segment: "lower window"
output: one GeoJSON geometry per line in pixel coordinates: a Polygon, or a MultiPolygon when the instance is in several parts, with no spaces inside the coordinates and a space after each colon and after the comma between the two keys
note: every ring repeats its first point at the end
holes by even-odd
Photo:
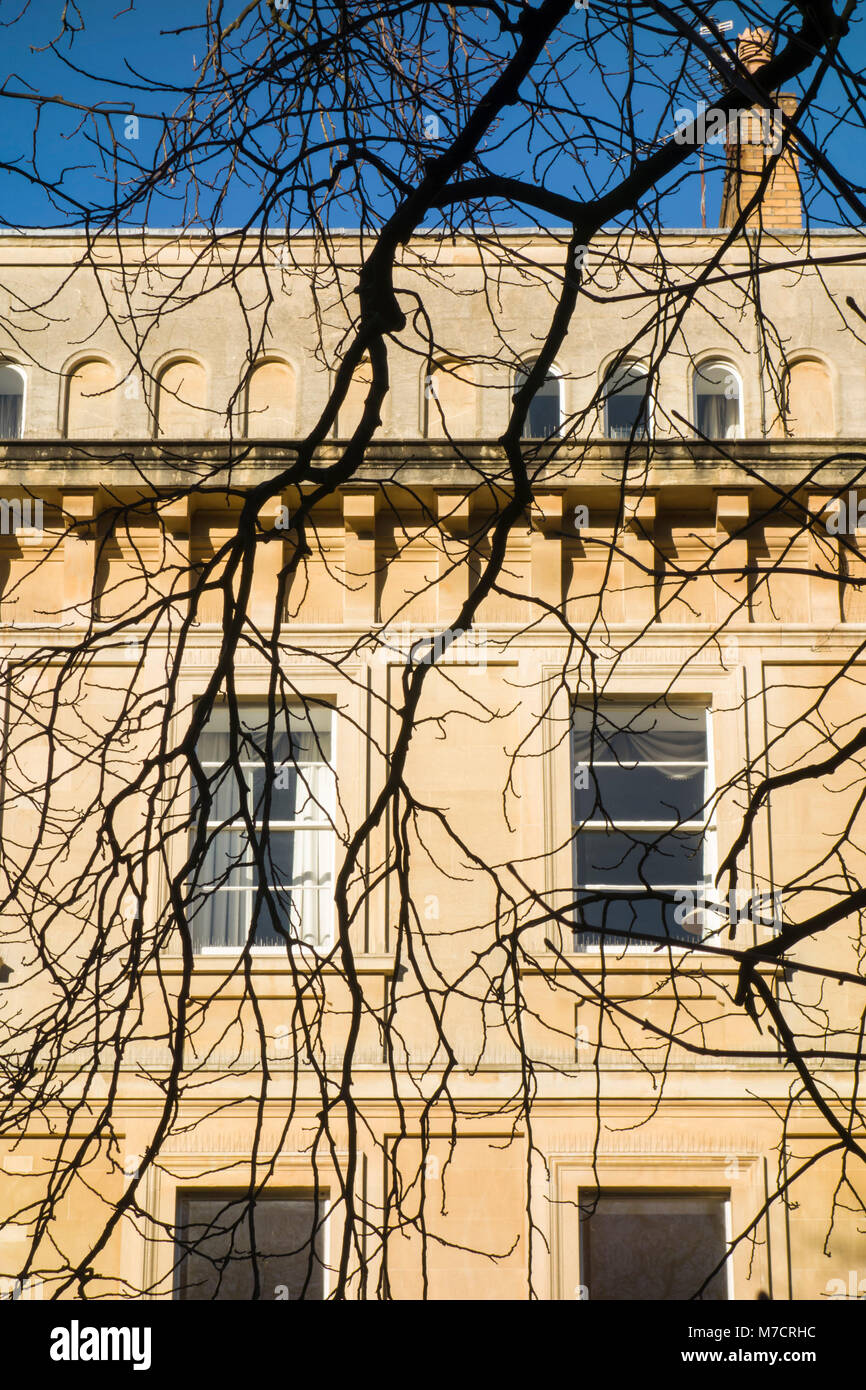
{"type": "MultiPolygon", "coordinates": [[[[192,942],[197,951],[239,951],[249,942],[254,949],[284,952],[289,941],[303,942],[314,949],[328,947],[333,894],[335,781],[332,760],[332,711],[325,706],[282,705],[273,716],[265,705],[240,706],[237,729],[232,735],[228,708],[217,708],[198,739],[197,753],[210,798],[206,813],[207,848],[190,880],[192,942]]],[[[197,819],[192,826],[193,835],[200,829],[197,819]]]]}
{"type": "Polygon", "coordinates": [[[639,1192],[580,1192],[580,1241],[581,1283],[587,1288],[589,1301],[684,1301],[696,1298],[720,1302],[729,1298],[726,1258],[727,1246],[727,1196],[716,1194],[694,1194],[671,1191],[639,1192]]]}
{"type": "Polygon", "coordinates": [[[324,1223],[326,1198],[307,1193],[261,1194],[253,1204],[256,1260],[251,1255],[249,1194],[231,1190],[179,1193],[177,1203],[175,1299],[184,1301],[251,1300],[254,1296],[257,1265],[260,1300],[322,1300],[324,1296],[324,1223]]]}
{"type": "Polygon", "coordinates": [[[576,704],[572,731],[574,859],[578,908],[575,938],[576,949],[596,949],[602,940],[608,945],[643,944],[655,936],[694,945],[702,936],[698,907],[708,890],[712,838],[707,709],[687,702],[606,702],[596,705],[576,704]]]}

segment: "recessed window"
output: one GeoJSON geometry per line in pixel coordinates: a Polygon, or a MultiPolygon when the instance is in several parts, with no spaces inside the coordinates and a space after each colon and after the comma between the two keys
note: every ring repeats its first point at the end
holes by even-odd
{"type": "MultiPolygon", "coordinates": [[[[556,375],[549,373],[531,400],[523,431],[523,438],[530,439],[548,438],[558,432],[562,424],[561,383],[556,375]]],[[[526,380],[532,364],[528,364],[526,369],[518,371],[515,384],[518,391],[526,380]]]]}
{"type": "Polygon", "coordinates": [[[436,363],[430,375],[425,377],[425,433],[427,438],[442,439],[449,437],[462,440],[472,438],[476,433],[476,402],[477,396],[473,368],[467,362],[454,359],[445,359],[436,363]]]}
{"type": "Polygon", "coordinates": [[[19,368],[8,365],[0,365],[0,439],[10,440],[20,438],[23,430],[23,413],[25,380],[23,372],[19,368]]]}
{"type": "Polygon", "coordinates": [[[295,382],[294,371],[289,364],[276,360],[268,360],[255,365],[250,373],[247,385],[247,433],[249,437],[292,438],[295,427],[295,382]]]}
{"type": "Polygon", "coordinates": [[[249,939],[254,948],[286,951],[287,938],[318,948],[328,944],[331,928],[334,849],[333,819],[335,792],[332,759],[332,710],[325,708],[281,708],[270,732],[266,706],[249,706],[240,708],[240,727],[233,743],[228,709],[217,709],[198,740],[197,751],[212,800],[207,815],[207,851],[191,885],[193,943],[196,951],[243,949],[249,939]]]}
{"type": "Polygon", "coordinates": [[[92,359],[78,364],[69,376],[67,384],[66,423],[66,435],[70,438],[111,438],[115,431],[114,425],[117,405],[117,395],[115,390],[116,376],[112,365],[101,359],[92,359]]]}
{"type": "Polygon", "coordinates": [[[704,364],[696,369],[694,377],[694,395],[695,421],[699,434],[707,438],[719,440],[738,438],[741,433],[741,396],[739,378],[727,364],[715,362],[704,364]]]}
{"type": "Polygon", "coordinates": [[[574,711],[572,745],[574,845],[578,916],[575,943],[578,949],[625,943],[646,937],[666,937],[695,943],[695,921],[709,884],[709,842],[707,710],[689,703],[647,704],[606,702],[595,707],[577,704],[574,711]]]}
{"type": "Polygon", "coordinates": [[[829,372],[824,363],[809,359],[803,359],[791,364],[783,379],[782,392],[783,411],[773,430],[774,435],[800,438],[827,438],[836,434],[832,385],[829,372]]]}
{"type": "Polygon", "coordinates": [[[591,1301],[683,1301],[698,1298],[708,1301],[725,1301],[729,1298],[727,1269],[724,1263],[727,1251],[727,1200],[724,1195],[683,1193],[674,1191],[593,1193],[580,1192],[580,1234],[581,1280],[591,1301]]]}
{"type": "Polygon", "coordinates": [[[346,394],[339,408],[335,433],[337,438],[348,439],[353,436],[362,419],[373,379],[372,365],[368,356],[364,356],[357,365],[347,388],[346,394]]]}
{"type": "Polygon", "coordinates": [[[182,1301],[248,1301],[257,1296],[264,1301],[324,1299],[324,1252],[323,1223],[326,1199],[310,1194],[260,1194],[253,1204],[256,1261],[251,1257],[250,1202],[248,1194],[228,1191],[179,1193],[177,1205],[175,1298],[182,1301]],[[256,1296],[256,1271],[258,1275],[258,1292],[256,1296]]]}
{"type": "Polygon", "coordinates": [[[647,374],[638,365],[629,365],[618,370],[609,378],[605,392],[605,432],[607,437],[616,440],[644,439],[649,435],[649,386],[647,374]]]}
{"type": "Polygon", "coordinates": [[[174,360],[162,370],[158,380],[157,411],[158,434],[165,437],[182,438],[192,438],[206,435],[210,428],[210,418],[206,412],[207,382],[205,370],[200,364],[192,360],[174,360]]]}

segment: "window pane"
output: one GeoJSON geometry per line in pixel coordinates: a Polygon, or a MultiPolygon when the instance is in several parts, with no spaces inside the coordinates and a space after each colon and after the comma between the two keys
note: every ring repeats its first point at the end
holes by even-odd
{"type": "Polygon", "coordinates": [[[266,811],[270,822],[290,821],[317,824],[330,823],[334,808],[334,776],[332,768],[325,764],[285,761],[275,763],[271,784],[269,805],[266,797],[266,769],[263,763],[242,763],[237,767],[220,765],[214,768],[208,783],[212,800],[208,813],[208,823],[219,825],[242,819],[244,804],[255,822],[262,822],[266,811]]]}
{"type": "Polygon", "coordinates": [[[675,920],[678,903],[652,900],[652,890],[704,887],[707,833],[673,829],[679,824],[708,820],[706,710],[690,704],[653,704],[630,702],[575,706],[573,721],[573,812],[576,825],[574,847],[576,887],[580,904],[576,911],[575,947],[586,950],[598,944],[602,931],[606,942],[614,944],[625,942],[631,932],[694,942],[698,934],[675,920]],[[672,830],[639,828],[641,822],[671,825],[672,830]],[[599,901],[587,905],[585,897],[599,896],[599,901]],[[628,894],[610,899],[607,893],[628,894]]]}
{"type": "Polygon", "coordinates": [[[17,439],[21,433],[23,397],[23,379],[16,370],[6,366],[0,366],[0,439],[17,439]]]}
{"type": "MultiPolygon", "coordinates": [[[[247,1198],[232,1201],[233,1193],[179,1196],[177,1214],[177,1250],[179,1261],[176,1298],[186,1301],[229,1300],[251,1300],[254,1290],[254,1272],[251,1249],[247,1198]]],[[[261,1299],[320,1300],[324,1297],[322,1218],[324,1208],[311,1197],[281,1197],[265,1195],[255,1202],[255,1243],[261,1299]]]]}
{"type": "MultiPolygon", "coordinates": [[[[581,1280],[588,1288],[590,1301],[678,1301],[692,1299],[726,1251],[725,1198],[672,1193],[601,1195],[593,1205],[591,1196],[581,1194],[581,1280]]],[[[715,1275],[700,1297],[706,1301],[727,1300],[727,1283],[724,1269],[715,1275]]]]}
{"type": "Polygon", "coordinates": [[[596,766],[594,770],[585,767],[582,775],[576,776],[574,818],[579,824],[588,819],[618,821],[690,821],[704,819],[704,793],[705,770],[687,765],[666,767],[651,767],[638,765],[633,767],[596,766]]]}
{"type": "Polygon", "coordinates": [[[578,867],[578,884],[580,888],[602,884],[611,889],[645,884],[650,887],[696,885],[703,880],[703,836],[694,834],[674,833],[660,836],[658,832],[634,832],[581,829],[577,833],[578,867]]]}
{"type": "Polygon", "coordinates": [[[240,887],[252,883],[253,857],[249,851],[244,830],[222,830],[214,833],[206,850],[196,882],[198,887],[208,891],[225,887],[240,887]]]}
{"type": "MultiPolygon", "coordinates": [[[[310,706],[306,708],[299,706],[279,708],[273,723],[273,734],[269,750],[275,764],[289,758],[298,761],[326,761],[330,760],[331,710],[324,706],[310,706]]],[[[268,749],[268,711],[263,705],[240,707],[238,711],[240,728],[245,736],[238,742],[240,761],[262,762],[268,749]]],[[[203,762],[222,762],[229,756],[229,738],[230,718],[228,709],[223,705],[214,710],[199,739],[198,748],[199,756],[203,762]]]]}
{"type": "Polygon", "coordinates": [[[268,746],[266,707],[252,706],[241,709],[242,728],[250,737],[240,744],[238,767],[226,766],[230,742],[228,709],[217,709],[199,740],[199,752],[210,781],[212,803],[207,815],[210,826],[222,826],[242,818],[245,805],[254,825],[254,841],[250,843],[245,826],[217,830],[195,878],[191,915],[195,949],[244,948],[255,914],[254,946],[285,946],[285,933],[320,947],[327,942],[333,874],[333,837],[329,832],[335,799],[333,770],[326,761],[331,752],[330,711],[323,706],[310,711],[310,719],[297,709],[280,710],[280,723],[268,746]],[[261,874],[274,891],[270,904],[256,901],[261,874]],[[265,757],[269,751],[275,761],[266,824],[265,815],[268,769],[265,757]],[[285,823],[323,827],[315,830],[280,828],[285,823]]]}
{"type": "Polygon", "coordinates": [[[699,368],[695,375],[696,422],[699,433],[709,438],[722,439],[736,437],[739,425],[739,386],[736,376],[724,363],[712,363],[699,368]]]}
{"type": "Polygon", "coordinates": [[[647,432],[648,404],[647,393],[648,379],[644,373],[634,369],[628,369],[619,374],[609,386],[605,401],[606,433],[611,439],[643,438],[647,432]]]}
{"type": "Polygon", "coordinates": [[[627,945],[632,934],[638,936],[669,937],[676,941],[696,943],[697,935],[689,932],[686,924],[677,922],[675,918],[676,903],[661,901],[646,894],[613,900],[585,902],[584,897],[593,898],[592,889],[579,893],[581,901],[577,913],[579,924],[574,933],[576,950],[597,949],[603,939],[607,947],[627,945]]]}
{"type": "Polygon", "coordinates": [[[239,951],[246,945],[248,935],[253,897],[251,888],[238,889],[234,888],[210,892],[203,897],[197,894],[190,915],[194,951],[210,949],[231,949],[239,951]]]}
{"type": "MultiPolygon", "coordinates": [[[[285,939],[274,927],[274,913],[283,932],[316,946],[325,944],[329,922],[329,904],[333,886],[332,839],[325,831],[278,831],[272,829],[258,841],[267,884],[274,890],[270,903],[263,899],[259,902],[254,940],[256,946],[285,946],[285,939]]],[[[197,882],[191,918],[196,949],[217,948],[241,949],[245,946],[256,905],[256,888],[259,878],[254,852],[243,831],[219,831],[197,882]]]]}
{"type": "MultiPolygon", "coordinates": [[[[326,765],[307,762],[285,762],[276,768],[271,790],[269,816],[270,822],[287,821],[328,824],[333,813],[333,797],[334,779],[332,769],[326,765]]],[[[265,804],[265,778],[262,772],[257,775],[255,789],[255,815],[257,820],[263,819],[265,804]]]]}
{"type": "MultiPolygon", "coordinates": [[[[536,392],[530,404],[524,428],[524,438],[545,438],[557,432],[561,423],[560,383],[558,378],[552,374],[547,376],[543,384],[536,392]]],[[[521,386],[526,379],[526,373],[519,373],[517,377],[517,388],[521,386]]]]}
{"type": "Polygon", "coordinates": [[[315,948],[323,947],[327,941],[329,925],[329,899],[326,887],[297,885],[275,891],[269,901],[262,897],[258,907],[254,940],[256,945],[264,947],[285,947],[285,934],[298,941],[315,948]]]}
{"type": "Polygon", "coordinates": [[[576,705],[573,718],[573,745],[575,762],[586,763],[597,761],[629,762],[642,761],[662,762],[675,761],[701,762],[706,760],[706,713],[703,707],[686,704],[649,706],[633,703],[609,702],[596,707],[576,705]]]}

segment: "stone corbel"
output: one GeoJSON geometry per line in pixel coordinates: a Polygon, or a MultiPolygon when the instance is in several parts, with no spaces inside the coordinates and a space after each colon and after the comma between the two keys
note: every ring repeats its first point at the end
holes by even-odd
{"type": "Polygon", "coordinates": [[[655,573],[657,565],[657,556],[655,544],[656,496],[648,492],[626,493],[624,501],[622,546],[626,560],[623,570],[623,593],[625,620],[645,624],[653,620],[656,612],[656,588],[655,573]]]}
{"type": "Polygon", "coordinates": [[[470,523],[471,498],[468,492],[436,492],[436,515],[439,535],[436,541],[438,556],[437,596],[438,623],[447,625],[453,622],[468,597],[470,573],[469,559],[465,539],[470,523]]]}
{"type": "Polygon", "coordinates": [[[342,494],[344,533],[344,621],[366,628],[376,619],[376,520],[379,492],[371,491],[347,491],[342,494]]]}
{"type": "MultiPolygon", "coordinates": [[[[163,533],[168,592],[186,592],[191,587],[191,539],[193,519],[193,497],[186,495],[157,505],[157,516],[163,533]]],[[[188,611],[188,599],[176,606],[176,617],[182,619],[188,611]]]]}
{"type": "Polygon", "coordinates": [[[95,492],[62,494],[61,502],[64,531],[63,546],[63,605],[67,621],[88,622],[93,614],[95,598],[97,539],[97,500],[95,492]]]}
{"type": "Polygon", "coordinates": [[[810,516],[809,535],[809,584],[811,621],[817,627],[833,626],[841,621],[840,552],[838,535],[827,531],[827,523],[834,511],[839,509],[839,501],[829,492],[815,492],[810,494],[807,503],[810,516]],[[827,575],[827,579],[819,577],[816,571],[827,575]]]}
{"type": "Polygon", "coordinates": [[[716,496],[715,537],[713,562],[719,569],[739,572],[718,575],[715,581],[716,619],[723,622],[738,610],[742,621],[748,621],[748,614],[740,607],[747,594],[749,550],[748,538],[746,534],[750,518],[750,495],[746,492],[736,493],[721,493],[716,496]]]}
{"type": "Polygon", "coordinates": [[[282,516],[283,498],[278,494],[265,502],[259,510],[258,523],[260,530],[266,534],[257,536],[255,562],[250,607],[252,620],[263,632],[268,633],[273,629],[279,575],[284,565],[285,547],[285,529],[278,525],[282,516]]]}
{"type": "Polygon", "coordinates": [[[564,605],[564,595],[562,547],[564,520],[564,497],[562,493],[537,493],[533,500],[531,538],[531,594],[559,610],[564,605]]]}

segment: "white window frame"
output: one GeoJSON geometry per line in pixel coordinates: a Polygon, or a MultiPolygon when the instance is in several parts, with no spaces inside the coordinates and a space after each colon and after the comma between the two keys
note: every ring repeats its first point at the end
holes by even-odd
{"type": "MultiPolygon", "coordinates": [[[[318,944],[299,936],[291,940],[292,951],[317,955],[330,951],[334,936],[334,908],[333,891],[335,864],[335,828],[332,821],[287,821],[271,819],[268,824],[268,831],[288,832],[306,831],[328,836],[327,864],[330,874],[330,886],[317,888],[320,930],[318,944]]],[[[336,789],[336,721],[334,708],[324,701],[316,706],[328,712],[331,757],[330,766],[336,789]]],[[[243,948],[238,946],[202,945],[195,948],[195,956],[237,957],[243,948]]],[[[217,836],[247,829],[243,820],[226,823],[220,819],[206,822],[206,834],[217,836]]],[[[253,956],[280,957],[285,955],[286,943],[259,946],[253,937],[249,947],[253,956]]],[[[210,890],[212,894],[234,892],[255,893],[255,885],[225,886],[210,890]]],[[[265,702],[246,698],[240,707],[266,711],[265,702]]],[[[241,759],[240,767],[262,768],[262,763],[249,759],[241,759]]],[[[203,769],[215,769],[224,765],[224,758],[219,763],[202,760],[203,769]]],[[[290,707],[304,711],[304,702],[292,702],[290,707]]],[[[203,904],[197,908],[196,915],[207,912],[203,904]]],[[[264,829],[264,822],[255,821],[255,829],[264,829]]],[[[204,893],[208,891],[199,885],[195,892],[204,893]]]]}
{"type": "Polygon", "coordinates": [[[736,380],[738,388],[738,417],[736,431],[732,439],[740,440],[744,438],[744,393],[743,382],[740,372],[724,357],[710,356],[695,363],[692,374],[692,404],[695,428],[698,420],[698,391],[699,377],[707,368],[716,367],[723,369],[736,380]]]}
{"type": "Polygon", "coordinates": [[[21,379],[22,386],[21,395],[21,411],[18,435],[0,439],[0,444],[12,442],[16,439],[23,439],[26,425],[27,399],[28,380],[26,371],[17,363],[6,359],[0,359],[0,368],[11,370],[21,379]]]}
{"type": "MultiPolygon", "coordinates": [[[[647,831],[701,834],[703,838],[703,873],[695,885],[673,884],[655,884],[657,891],[674,893],[702,885],[707,898],[711,897],[717,866],[717,839],[715,819],[713,722],[711,704],[676,698],[667,700],[668,706],[701,709],[704,715],[706,757],[704,761],[638,761],[596,760],[592,768],[692,766],[704,768],[704,803],[707,813],[704,821],[677,822],[670,820],[607,820],[575,821],[574,779],[575,771],[573,724],[569,744],[571,775],[572,875],[575,893],[603,893],[611,885],[598,882],[580,883],[578,871],[578,836],[583,833],[595,834],[607,829],[638,835],[647,831]]],[[[679,939],[660,936],[652,941],[632,941],[614,934],[584,943],[579,940],[581,936],[595,937],[599,934],[574,922],[574,952],[583,955],[626,951],[637,954],[653,954],[661,948],[682,952],[699,950],[703,941],[714,943],[725,924],[721,916],[717,924],[709,923],[712,930],[679,939]]],[[[598,701],[599,709],[635,705],[645,706],[648,712],[654,705],[663,706],[663,697],[635,695],[627,698],[598,701]]],[[[647,892],[646,884],[618,885],[619,890],[639,895],[647,892]]],[[[696,915],[699,922],[705,921],[704,911],[696,905],[696,915]]],[[[578,700],[572,702],[572,721],[575,708],[584,703],[578,700]]]]}

